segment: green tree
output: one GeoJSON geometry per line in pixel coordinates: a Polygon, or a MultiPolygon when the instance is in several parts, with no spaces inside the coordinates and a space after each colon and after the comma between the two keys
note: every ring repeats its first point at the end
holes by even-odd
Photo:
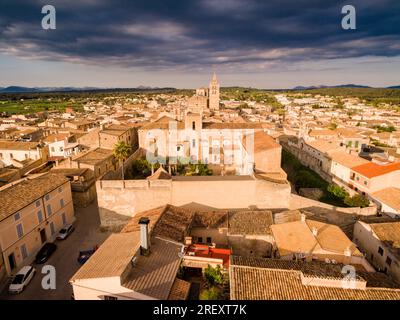
{"type": "Polygon", "coordinates": [[[209,169],[207,164],[204,164],[200,162],[197,164],[189,164],[189,169],[186,174],[188,176],[211,176],[213,173],[214,172],[210,169],[209,169]]]}
{"type": "Polygon", "coordinates": [[[206,280],[209,286],[220,285],[223,283],[223,275],[221,269],[221,268],[218,264],[218,266],[214,268],[209,265],[207,265],[209,266],[205,269],[204,274],[206,280]]]}
{"type": "Polygon", "coordinates": [[[113,153],[115,157],[121,164],[122,161],[122,180],[124,180],[124,163],[125,161],[131,153],[131,147],[124,142],[122,141],[120,141],[114,146],[113,153]]]}
{"type": "Polygon", "coordinates": [[[360,208],[368,207],[370,203],[367,197],[357,194],[351,197],[350,195],[349,195],[345,197],[344,202],[347,205],[351,207],[362,207],[360,208]]]}
{"type": "MultiPolygon", "coordinates": [[[[131,173],[134,178],[140,178],[140,179],[148,177],[151,173],[151,164],[145,159],[137,159],[133,161],[131,169],[131,173]]],[[[159,163],[157,163],[153,165],[153,169],[156,170],[160,167],[159,163]]]]}
{"type": "Polygon", "coordinates": [[[315,173],[310,170],[306,169],[302,169],[296,173],[295,182],[297,189],[302,188],[323,188],[325,187],[327,183],[315,173]]]}
{"type": "Polygon", "coordinates": [[[334,184],[330,184],[327,188],[327,191],[336,197],[340,199],[344,199],[348,194],[346,190],[344,188],[334,184]]]}

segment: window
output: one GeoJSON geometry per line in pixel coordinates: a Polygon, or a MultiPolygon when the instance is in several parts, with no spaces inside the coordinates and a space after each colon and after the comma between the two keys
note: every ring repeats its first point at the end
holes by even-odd
{"type": "Polygon", "coordinates": [[[10,153],[10,159],[13,159],[13,153],[10,153]]]}
{"type": "Polygon", "coordinates": [[[192,139],[192,147],[195,148],[196,144],[196,143],[195,139],[192,139]]]}
{"type": "Polygon", "coordinates": [[[375,255],[371,254],[371,261],[373,261],[374,257],[374,256],[375,255]]]}
{"type": "Polygon", "coordinates": [[[28,159],[28,154],[25,154],[25,159],[28,159]]]}
{"type": "Polygon", "coordinates": [[[393,260],[389,257],[387,257],[386,262],[386,263],[390,268],[392,261],[393,260]]]}
{"type": "Polygon", "coordinates": [[[384,252],[383,248],[379,247],[378,252],[382,257],[384,252]]]}
{"type": "Polygon", "coordinates": [[[40,200],[37,200],[36,203],[36,207],[39,207],[40,205],[40,200]]]}
{"type": "Polygon", "coordinates": [[[368,186],[366,185],[368,185],[368,181],[364,181],[364,185],[368,186]]]}
{"type": "Polygon", "coordinates": [[[193,121],[192,124],[192,130],[195,130],[195,121],[193,121]]]}
{"type": "Polygon", "coordinates": [[[62,213],[62,221],[63,225],[66,225],[67,223],[66,217],[65,213],[62,213]]]}
{"type": "Polygon", "coordinates": [[[28,252],[25,244],[23,244],[23,246],[22,244],[20,248],[21,254],[21,255],[24,261],[28,256],[28,252]]]}
{"type": "Polygon", "coordinates": [[[48,215],[51,215],[52,213],[52,209],[50,204],[48,204],[47,207],[47,211],[48,215]]]}
{"type": "Polygon", "coordinates": [[[60,199],[60,203],[61,207],[64,207],[64,200],[62,199],[60,199]]]}
{"type": "Polygon", "coordinates": [[[47,202],[50,198],[50,196],[48,193],[45,197],[45,199],[47,202]]]}
{"type": "Polygon", "coordinates": [[[197,237],[197,241],[198,243],[202,243],[203,241],[202,237],[197,237]]]}
{"type": "Polygon", "coordinates": [[[43,215],[42,210],[39,210],[37,213],[38,221],[39,223],[43,222],[43,215]]]}
{"type": "Polygon", "coordinates": [[[104,298],[104,300],[118,300],[118,298],[117,297],[105,295],[104,298]]]}
{"type": "Polygon", "coordinates": [[[355,141],[355,148],[358,148],[359,146],[359,141],[355,141]]]}
{"type": "Polygon", "coordinates": [[[54,235],[55,233],[55,229],[54,222],[51,222],[50,225],[51,235],[54,235]]]}
{"type": "Polygon", "coordinates": [[[55,148],[53,147],[51,147],[51,151],[54,152],[55,152],[55,148]]]}
{"type": "Polygon", "coordinates": [[[206,239],[207,241],[205,242],[209,243],[212,243],[212,241],[211,237],[207,237],[206,239]]]}
{"type": "Polygon", "coordinates": [[[14,215],[14,220],[17,221],[20,219],[20,215],[21,216],[19,212],[14,215]]]}
{"type": "Polygon", "coordinates": [[[61,187],[60,188],[59,186],[58,191],[60,194],[63,190],[63,188],[61,187]]]}
{"type": "Polygon", "coordinates": [[[17,225],[16,228],[17,233],[18,237],[18,238],[22,238],[23,236],[23,228],[21,223],[17,225]]]}

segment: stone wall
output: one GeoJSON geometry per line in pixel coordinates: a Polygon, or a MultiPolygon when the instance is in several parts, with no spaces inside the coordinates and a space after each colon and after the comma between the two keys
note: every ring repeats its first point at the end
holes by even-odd
{"type": "Polygon", "coordinates": [[[290,205],[290,209],[292,210],[310,207],[319,207],[331,210],[338,211],[345,213],[361,215],[365,216],[376,215],[377,213],[377,208],[375,205],[371,205],[368,207],[363,208],[357,207],[339,207],[324,203],[318,201],[292,194],[291,193],[290,205]]]}
{"type": "Polygon", "coordinates": [[[100,180],[96,182],[96,186],[101,223],[103,227],[120,227],[137,213],[168,204],[179,206],[194,202],[219,209],[234,208],[247,208],[251,207],[264,208],[289,208],[290,190],[289,184],[278,184],[248,176],[249,177],[240,176],[236,178],[210,176],[212,177],[182,177],[178,180],[100,180]]]}
{"type": "Polygon", "coordinates": [[[90,205],[96,198],[96,186],[94,182],[87,190],[83,191],[77,191],[73,190],[72,193],[72,197],[74,205],[74,206],[84,208],[90,205]]]}

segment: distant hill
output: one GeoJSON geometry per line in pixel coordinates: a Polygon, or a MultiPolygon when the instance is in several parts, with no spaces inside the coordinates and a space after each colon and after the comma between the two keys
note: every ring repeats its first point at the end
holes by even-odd
{"type": "Polygon", "coordinates": [[[370,88],[372,87],[362,85],[350,84],[342,84],[344,85],[328,86],[324,85],[316,86],[297,86],[292,89],[294,90],[309,90],[314,89],[333,88],[370,88]]]}
{"type": "Polygon", "coordinates": [[[400,89],[400,85],[396,86],[392,86],[386,88],[390,89],[400,89]]]}
{"type": "Polygon", "coordinates": [[[145,86],[140,86],[136,88],[109,88],[87,87],[37,87],[29,88],[31,87],[13,86],[8,86],[10,87],[0,88],[0,93],[37,93],[60,92],[74,92],[97,91],[142,91],[161,90],[159,91],[170,90],[175,90],[175,88],[162,88],[154,87],[156,88],[145,86]]]}
{"type": "Polygon", "coordinates": [[[39,87],[41,88],[36,87],[32,88],[28,87],[16,86],[8,86],[10,87],[0,88],[0,93],[25,93],[46,92],[58,92],[62,91],[63,92],[73,91],[77,91],[92,90],[97,88],[84,88],[64,87],[39,87]]]}

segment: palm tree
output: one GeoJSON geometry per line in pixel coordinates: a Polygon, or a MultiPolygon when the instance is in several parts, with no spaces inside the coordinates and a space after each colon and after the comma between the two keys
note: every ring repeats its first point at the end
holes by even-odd
{"type": "Polygon", "coordinates": [[[122,162],[122,180],[124,180],[124,161],[127,159],[131,152],[131,147],[124,142],[125,141],[121,141],[114,145],[113,153],[116,159],[120,162],[122,162]]]}

